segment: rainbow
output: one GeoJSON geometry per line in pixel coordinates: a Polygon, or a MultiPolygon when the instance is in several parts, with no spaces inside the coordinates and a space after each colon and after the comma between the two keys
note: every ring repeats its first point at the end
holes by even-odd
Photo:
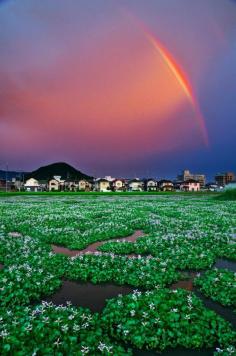
{"type": "Polygon", "coordinates": [[[146,26],[146,25],[142,23],[139,19],[135,18],[134,15],[126,11],[126,15],[133,20],[142,31],[146,38],[150,44],[162,58],[164,63],[168,68],[174,76],[180,86],[185,94],[193,109],[195,113],[195,116],[199,126],[203,139],[205,145],[209,146],[208,134],[203,115],[202,115],[200,107],[194,91],[186,74],[179,64],[165,46],[164,46],[160,40],[156,38],[146,26]]]}

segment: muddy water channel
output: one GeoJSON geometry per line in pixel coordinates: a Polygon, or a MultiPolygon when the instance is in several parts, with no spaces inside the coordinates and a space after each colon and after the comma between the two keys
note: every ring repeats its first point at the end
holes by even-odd
{"type": "Polygon", "coordinates": [[[73,250],[60,246],[56,245],[52,245],[53,252],[58,253],[60,253],[71,257],[87,253],[93,253],[98,252],[97,249],[100,246],[108,242],[121,242],[123,241],[134,242],[140,237],[145,235],[143,231],[141,230],[136,230],[133,234],[127,237],[108,239],[110,240],[105,240],[96,242],[89,245],[84,249],[82,250],[73,250]]]}
{"type": "MultiPolygon", "coordinates": [[[[55,305],[64,304],[69,301],[76,306],[88,307],[94,312],[101,312],[105,305],[107,299],[115,297],[119,294],[126,295],[124,294],[132,293],[135,288],[128,286],[119,286],[111,284],[101,284],[95,285],[91,283],[83,283],[68,281],[63,281],[61,289],[46,301],[52,301],[55,305]]],[[[185,271],[181,280],[173,284],[168,288],[173,289],[182,288],[186,290],[191,291],[198,296],[206,307],[214,311],[219,315],[232,324],[236,330],[236,318],[232,308],[225,307],[209,298],[205,297],[194,285],[193,282],[197,272],[189,271],[185,271]]],[[[144,236],[143,231],[137,230],[131,236],[120,238],[115,238],[108,240],[96,242],[88,246],[82,250],[72,250],[56,245],[52,245],[52,248],[55,253],[61,253],[71,257],[87,253],[96,253],[99,246],[109,241],[126,241],[135,242],[140,236],[144,236]]],[[[159,355],[163,356],[208,356],[213,354],[213,350],[189,350],[181,348],[167,350],[159,355]]],[[[224,259],[217,259],[217,260],[213,267],[224,268],[236,272],[236,262],[224,259]]],[[[138,356],[152,356],[159,354],[154,351],[149,351],[133,349],[133,355],[138,356]]]]}
{"type": "MultiPolygon", "coordinates": [[[[91,283],[82,283],[71,281],[66,280],[62,282],[62,288],[52,296],[45,300],[50,301],[57,305],[66,303],[66,301],[71,301],[72,305],[86,307],[95,312],[100,312],[104,307],[106,303],[106,300],[115,297],[120,294],[124,295],[127,294],[132,293],[135,288],[128,286],[119,286],[107,283],[95,285],[91,283]]],[[[133,234],[127,237],[115,238],[107,240],[99,241],[89,245],[83,250],[71,250],[67,248],[55,245],[52,245],[52,248],[55,253],[63,254],[71,257],[88,253],[96,253],[98,247],[107,242],[114,241],[118,241],[120,242],[125,241],[134,242],[141,236],[145,236],[144,232],[140,230],[136,230],[133,234]]]]}

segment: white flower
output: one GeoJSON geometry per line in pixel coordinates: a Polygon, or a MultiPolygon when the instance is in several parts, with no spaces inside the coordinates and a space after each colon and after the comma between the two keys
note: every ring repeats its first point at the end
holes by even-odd
{"type": "Polygon", "coordinates": [[[193,296],[189,295],[187,297],[188,302],[191,303],[192,301],[192,297],[193,296]]]}
{"type": "Polygon", "coordinates": [[[143,318],[147,318],[148,317],[148,313],[147,312],[143,312],[142,314],[143,318]]]}
{"type": "Polygon", "coordinates": [[[103,351],[106,347],[106,345],[104,343],[100,342],[99,341],[98,349],[101,351],[103,351]]]}
{"type": "Polygon", "coordinates": [[[89,347],[83,346],[82,345],[81,352],[82,354],[86,354],[89,353],[89,347]]]}
{"type": "Polygon", "coordinates": [[[81,317],[83,320],[87,318],[86,314],[83,313],[81,316],[81,317]]]}
{"type": "Polygon", "coordinates": [[[26,328],[27,331],[31,331],[32,329],[32,325],[28,325],[26,328]]]}
{"type": "Polygon", "coordinates": [[[1,330],[0,337],[5,338],[10,334],[5,330],[3,330],[2,332],[1,330]]]}
{"type": "Polygon", "coordinates": [[[230,346],[225,350],[230,354],[234,354],[235,350],[236,349],[232,346],[230,346]]]}
{"type": "Polygon", "coordinates": [[[83,324],[82,323],[82,328],[86,328],[85,329],[89,326],[89,323],[87,322],[83,324]]]}
{"type": "Polygon", "coordinates": [[[54,343],[55,346],[58,347],[59,347],[60,343],[61,345],[60,338],[58,338],[54,343]]]}
{"type": "Polygon", "coordinates": [[[68,330],[68,325],[63,325],[61,328],[63,332],[67,332],[68,330]]]}
{"type": "Polygon", "coordinates": [[[106,346],[107,352],[111,352],[111,351],[113,347],[111,344],[110,346],[106,346]]]}
{"type": "Polygon", "coordinates": [[[60,317],[56,319],[55,322],[56,323],[58,324],[61,323],[61,318],[60,317]]]}
{"type": "Polygon", "coordinates": [[[80,326],[76,324],[76,325],[73,326],[73,331],[78,332],[80,330],[80,326]]]}

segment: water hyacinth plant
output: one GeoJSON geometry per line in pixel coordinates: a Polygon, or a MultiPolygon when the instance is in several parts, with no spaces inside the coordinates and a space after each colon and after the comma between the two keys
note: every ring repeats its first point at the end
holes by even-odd
{"type": "Polygon", "coordinates": [[[63,355],[67,354],[74,355],[119,355],[123,356],[131,354],[129,350],[126,350],[121,346],[111,341],[109,337],[102,327],[98,315],[92,315],[87,309],[79,308],[73,308],[69,303],[65,306],[55,306],[51,303],[44,302],[34,307],[17,307],[13,310],[1,309],[0,338],[1,355],[15,354],[24,355],[34,354],[35,355],[63,355]]]}
{"type": "Polygon", "coordinates": [[[117,256],[113,254],[105,254],[98,253],[92,254],[80,255],[70,260],[66,274],[66,278],[72,280],[92,281],[94,283],[98,283],[112,281],[119,285],[128,284],[136,287],[153,288],[157,286],[163,286],[171,283],[180,277],[180,273],[178,272],[164,261],[161,262],[154,258],[150,258],[134,257],[130,258],[123,256],[117,256]]]}
{"type": "Polygon", "coordinates": [[[214,300],[219,302],[223,305],[236,307],[236,273],[228,270],[215,268],[212,270],[208,270],[202,275],[198,276],[195,280],[195,285],[199,287],[202,292],[207,296],[212,298],[214,300]]]}
{"type": "Polygon", "coordinates": [[[212,347],[217,343],[222,346],[227,345],[235,341],[236,333],[232,329],[229,323],[217,315],[212,311],[206,309],[198,298],[192,293],[180,289],[171,291],[167,289],[161,289],[157,291],[147,291],[142,293],[136,290],[132,295],[121,296],[108,301],[107,305],[104,310],[102,318],[111,335],[115,338],[131,344],[138,348],[154,349],[160,351],[170,347],[182,346],[188,348],[193,348],[212,347]]]}
{"type": "Polygon", "coordinates": [[[21,197],[13,198],[0,198],[0,344],[1,354],[13,354],[26,355],[33,354],[50,355],[54,354],[97,355],[126,355],[130,353],[120,342],[142,349],[164,350],[169,347],[182,346],[188,348],[216,348],[215,354],[230,355],[235,351],[235,333],[230,324],[209,309],[203,307],[202,303],[194,294],[178,289],[170,292],[167,287],[181,279],[184,271],[208,269],[196,281],[196,285],[203,293],[222,304],[235,306],[235,274],[228,270],[217,270],[213,267],[218,258],[236,259],[236,203],[215,200],[208,197],[182,197],[134,198],[113,198],[112,201],[106,198],[32,197],[21,197]],[[138,289],[133,294],[108,300],[106,308],[99,314],[93,314],[89,311],[69,305],[57,306],[41,301],[60,289],[63,280],[87,281],[97,284],[108,282],[122,286],[128,284],[138,289]],[[71,257],[53,252],[53,244],[71,249],[81,250],[97,241],[103,241],[96,251],[71,257]],[[116,239],[130,235],[137,230],[143,230],[144,235],[131,242],[116,239]]]}

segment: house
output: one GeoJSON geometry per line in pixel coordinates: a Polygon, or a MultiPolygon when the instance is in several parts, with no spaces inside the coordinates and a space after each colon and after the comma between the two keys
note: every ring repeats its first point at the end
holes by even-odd
{"type": "Polygon", "coordinates": [[[114,179],[112,182],[112,190],[118,192],[125,191],[126,189],[125,185],[125,181],[122,179],[114,179]]]}
{"type": "Polygon", "coordinates": [[[137,178],[135,179],[133,179],[128,182],[128,190],[131,191],[143,191],[144,187],[143,181],[142,181],[137,178]]]}
{"type": "Polygon", "coordinates": [[[197,181],[193,179],[190,179],[186,181],[181,183],[180,188],[181,191],[190,192],[195,192],[200,191],[200,182],[197,181]]]}
{"type": "Polygon", "coordinates": [[[110,183],[107,179],[103,178],[100,178],[95,181],[95,190],[101,192],[107,192],[111,191],[111,187],[110,183]]]}
{"type": "Polygon", "coordinates": [[[21,191],[22,189],[23,187],[24,189],[24,183],[21,178],[22,177],[14,177],[16,178],[12,178],[12,182],[11,183],[13,187],[13,190],[16,191],[21,191]]]}
{"type": "Polygon", "coordinates": [[[16,188],[14,178],[11,179],[13,180],[10,180],[0,179],[0,191],[5,191],[10,192],[8,191],[13,191],[20,190],[16,188]]]}
{"type": "Polygon", "coordinates": [[[77,181],[65,180],[64,183],[64,189],[65,191],[69,191],[73,192],[77,191],[79,186],[79,182],[77,181]]]}
{"type": "Polygon", "coordinates": [[[180,191],[180,186],[182,182],[176,181],[173,182],[173,187],[175,191],[180,191]]]}
{"type": "Polygon", "coordinates": [[[164,180],[160,180],[158,183],[159,189],[162,191],[174,191],[174,185],[172,181],[170,180],[162,179],[164,180]]]}
{"type": "Polygon", "coordinates": [[[206,178],[204,174],[194,173],[192,173],[188,170],[184,170],[179,176],[178,174],[177,181],[182,182],[188,181],[192,179],[198,181],[200,184],[201,188],[205,186],[206,180],[206,178]]]}
{"type": "Polygon", "coordinates": [[[81,191],[91,191],[92,189],[92,183],[84,179],[82,179],[78,181],[78,190],[81,191]]]}
{"type": "Polygon", "coordinates": [[[145,191],[158,191],[158,182],[154,179],[151,178],[144,181],[144,187],[145,191]]]}
{"type": "Polygon", "coordinates": [[[24,189],[29,192],[35,192],[42,191],[43,189],[41,185],[40,186],[39,181],[34,178],[31,178],[27,179],[24,185],[24,189]]]}
{"type": "Polygon", "coordinates": [[[51,191],[63,191],[65,188],[65,180],[61,180],[61,176],[55,176],[50,180],[48,182],[48,190],[51,191]]]}

